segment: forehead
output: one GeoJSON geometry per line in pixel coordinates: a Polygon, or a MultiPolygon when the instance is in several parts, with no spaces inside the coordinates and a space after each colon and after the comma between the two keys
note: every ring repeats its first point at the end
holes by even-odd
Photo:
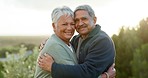
{"type": "Polygon", "coordinates": [[[65,15],[67,14],[63,15],[59,18],[58,22],[59,21],[61,22],[65,22],[68,21],[66,22],[70,21],[74,21],[73,17],[69,15],[65,15]]]}
{"type": "Polygon", "coordinates": [[[83,10],[79,10],[75,12],[75,18],[84,17],[88,17],[89,15],[87,11],[83,10]]]}

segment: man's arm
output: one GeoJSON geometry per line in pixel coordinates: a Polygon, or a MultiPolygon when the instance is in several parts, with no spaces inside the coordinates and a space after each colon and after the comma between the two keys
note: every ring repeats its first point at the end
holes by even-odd
{"type": "MultiPolygon", "coordinates": [[[[51,67],[53,62],[54,62],[52,57],[50,55],[46,54],[44,54],[44,55],[39,57],[38,62],[39,66],[44,70],[49,72],[50,74],[51,70],[51,67]],[[50,62],[49,63],[49,61],[50,61],[50,62]]],[[[98,77],[99,78],[107,78],[107,74],[105,74],[108,73],[109,77],[110,78],[115,78],[116,74],[116,71],[114,67],[115,67],[115,64],[113,64],[108,70],[106,73],[105,73],[105,72],[98,77]]]]}
{"type": "MultiPolygon", "coordinates": [[[[97,78],[99,74],[100,76],[100,74],[105,71],[106,67],[109,67],[106,65],[109,65],[114,57],[114,53],[113,55],[112,52],[111,53],[107,51],[113,51],[110,49],[113,47],[109,47],[112,45],[109,42],[104,39],[104,40],[100,42],[95,44],[96,45],[101,46],[99,49],[99,47],[92,49],[92,53],[91,51],[86,58],[85,62],[83,64],[75,65],[66,65],[54,63],[50,65],[52,65],[51,71],[52,77],[57,78],[97,78]],[[97,52],[98,51],[100,52],[97,52]]],[[[92,47],[94,47],[93,45],[92,47]]]]}

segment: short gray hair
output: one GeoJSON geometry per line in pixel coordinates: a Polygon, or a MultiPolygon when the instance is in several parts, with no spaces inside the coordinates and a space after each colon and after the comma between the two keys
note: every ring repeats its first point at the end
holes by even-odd
{"type": "Polygon", "coordinates": [[[66,6],[61,7],[56,8],[52,11],[51,18],[52,16],[52,21],[53,23],[57,23],[59,19],[61,16],[66,14],[68,16],[72,16],[70,17],[74,18],[74,14],[72,10],[68,7],[66,6]]]}
{"type": "Polygon", "coordinates": [[[80,10],[84,10],[87,11],[90,16],[90,17],[94,18],[95,16],[94,10],[88,5],[81,5],[77,7],[76,8],[74,12],[74,16],[76,12],[76,11],[80,10]]]}

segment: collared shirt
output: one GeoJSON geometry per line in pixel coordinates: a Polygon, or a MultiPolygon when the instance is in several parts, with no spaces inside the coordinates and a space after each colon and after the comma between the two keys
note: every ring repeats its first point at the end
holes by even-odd
{"type": "Polygon", "coordinates": [[[73,49],[72,45],[69,43],[70,44],[66,46],[72,51],[72,54],[74,52],[73,49]]]}
{"type": "Polygon", "coordinates": [[[80,37],[78,42],[78,46],[76,52],[77,59],[79,59],[79,54],[80,52],[79,51],[81,43],[87,38],[84,39],[80,37]]]}

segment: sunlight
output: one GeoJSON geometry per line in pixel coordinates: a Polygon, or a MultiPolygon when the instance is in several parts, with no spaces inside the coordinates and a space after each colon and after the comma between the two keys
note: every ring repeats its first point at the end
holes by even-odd
{"type": "Polygon", "coordinates": [[[61,4],[57,5],[57,4],[55,1],[57,0],[49,2],[51,1],[45,2],[47,1],[41,1],[42,5],[45,3],[45,6],[40,7],[38,3],[34,4],[33,3],[35,2],[30,3],[31,4],[29,8],[29,2],[27,0],[26,3],[24,3],[18,4],[21,6],[15,6],[15,2],[16,3],[20,3],[17,1],[12,1],[14,4],[8,5],[7,3],[3,3],[3,2],[7,2],[10,4],[10,2],[8,1],[2,0],[2,2],[0,0],[0,22],[1,20],[0,27],[0,35],[51,35],[53,32],[51,24],[51,19],[50,15],[52,10],[56,7],[60,6],[65,5],[69,6],[73,11],[78,5],[85,4],[89,4],[94,10],[97,17],[97,24],[100,24],[103,30],[109,34],[111,36],[114,34],[118,34],[119,30],[120,30],[121,26],[127,26],[134,27],[138,25],[139,21],[146,17],[148,17],[148,9],[147,11],[148,4],[147,6],[148,1],[144,0],[111,0],[107,1],[101,0],[97,1],[100,3],[95,3],[92,1],[66,1],[68,2],[63,1],[61,4]],[[49,6],[48,3],[53,3],[53,4],[49,6]],[[35,7],[36,5],[36,8],[32,8],[35,7]]]}
{"type": "Polygon", "coordinates": [[[2,19],[0,19],[0,21],[2,21],[0,25],[1,28],[2,26],[2,30],[0,31],[0,35],[12,35],[10,34],[15,35],[13,34],[18,35],[48,35],[52,33],[52,28],[49,27],[51,26],[50,23],[51,20],[49,18],[50,15],[48,11],[40,11],[27,9],[23,8],[18,8],[10,7],[6,9],[3,9],[2,13],[1,11],[0,17],[2,17],[2,19]]]}
{"type": "Polygon", "coordinates": [[[121,1],[117,0],[111,3],[107,6],[106,6],[99,8],[101,10],[96,10],[96,14],[99,14],[97,15],[98,17],[98,24],[99,22],[102,26],[103,30],[105,30],[110,36],[114,34],[118,34],[119,30],[120,30],[121,26],[132,27],[136,27],[139,23],[139,21],[148,16],[148,11],[145,9],[144,8],[148,7],[148,6],[145,1],[139,0],[140,1],[127,0],[121,1]]]}
{"type": "Polygon", "coordinates": [[[120,19],[120,23],[121,22],[125,25],[129,26],[133,26],[137,25],[139,21],[145,17],[146,17],[148,11],[145,9],[143,9],[147,7],[146,6],[148,7],[145,1],[141,0],[123,0],[125,1],[121,1],[117,4],[113,4],[116,5],[112,7],[114,8],[118,8],[117,7],[119,8],[115,10],[118,10],[115,12],[118,12],[118,15],[116,16],[121,17],[117,19],[120,19]]]}

